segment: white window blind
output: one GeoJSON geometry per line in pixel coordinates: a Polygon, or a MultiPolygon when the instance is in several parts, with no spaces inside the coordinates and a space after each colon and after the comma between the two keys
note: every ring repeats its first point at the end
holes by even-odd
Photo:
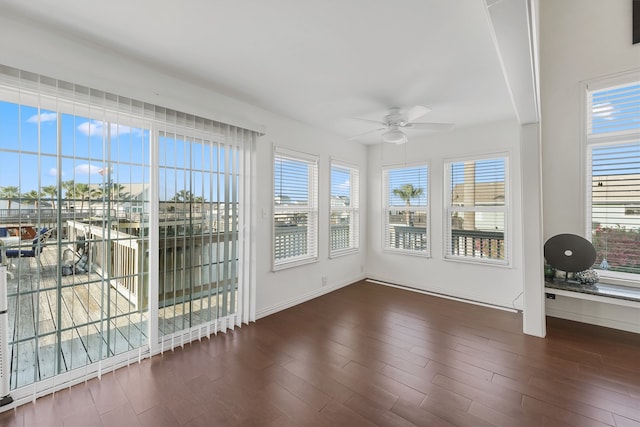
{"type": "Polygon", "coordinates": [[[332,159],[331,164],[330,227],[330,256],[333,257],[353,252],[359,250],[359,171],[355,166],[340,162],[332,159]]]}
{"type": "Polygon", "coordinates": [[[388,168],[383,170],[383,178],[385,183],[384,206],[384,249],[388,250],[429,256],[428,203],[429,196],[428,177],[428,166],[424,164],[399,168],[388,168]]]}
{"type": "Polygon", "coordinates": [[[316,261],[318,250],[318,157],[286,149],[276,146],[274,154],[274,197],[273,240],[274,244],[273,259],[273,266],[275,270],[316,261]]]}
{"type": "Polygon", "coordinates": [[[484,159],[471,159],[445,163],[446,183],[446,200],[447,236],[445,240],[445,257],[451,259],[470,259],[508,265],[509,259],[506,235],[508,210],[506,178],[507,168],[507,157],[484,159]]]}
{"type": "MultiPolygon", "coordinates": [[[[587,87],[587,154],[588,188],[587,207],[587,238],[590,238],[597,252],[595,267],[600,268],[605,276],[624,277],[625,273],[640,274],[640,268],[640,77],[637,72],[627,84],[596,88],[587,87]]],[[[637,280],[637,276],[632,276],[632,280],[637,280]]]]}

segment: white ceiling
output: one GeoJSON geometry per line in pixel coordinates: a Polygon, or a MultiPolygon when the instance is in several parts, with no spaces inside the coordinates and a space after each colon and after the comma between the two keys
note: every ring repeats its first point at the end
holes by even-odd
{"type": "MultiPolygon", "coordinates": [[[[524,87],[525,98],[530,91],[531,81],[519,82],[531,68],[527,62],[529,47],[524,45],[525,58],[506,57],[497,50],[493,39],[514,41],[514,30],[521,43],[528,43],[527,21],[517,22],[509,11],[501,20],[511,24],[505,35],[494,29],[485,0],[225,0],[194,0],[190,1],[130,0],[91,1],[81,0],[2,0],[0,7],[43,25],[51,26],[124,55],[137,57],[157,69],[275,112],[347,137],[370,130],[372,125],[352,118],[382,119],[388,107],[404,107],[420,104],[433,108],[423,121],[450,122],[460,127],[518,117],[512,98],[515,91],[506,82],[524,87]],[[518,73],[515,79],[505,80],[503,63],[508,74],[518,73]],[[524,63],[523,67],[508,67],[510,63],[524,63]]],[[[490,0],[491,9],[509,3],[526,5],[526,0],[490,0]]],[[[359,142],[378,142],[380,137],[373,136],[359,142]]],[[[519,52],[518,46],[511,46],[510,52],[519,52]]]]}

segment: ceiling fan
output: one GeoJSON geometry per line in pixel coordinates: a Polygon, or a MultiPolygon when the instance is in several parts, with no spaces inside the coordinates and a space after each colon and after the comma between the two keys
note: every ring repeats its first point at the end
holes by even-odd
{"type": "Polygon", "coordinates": [[[435,131],[439,131],[450,130],[454,125],[449,123],[415,122],[415,121],[430,112],[430,108],[421,105],[417,105],[406,110],[396,107],[391,108],[388,114],[384,116],[382,121],[358,118],[359,120],[377,124],[381,126],[377,128],[349,138],[351,140],[355,140],[372,133],[381,132],[382,141],[395,144],[405,144],[408,140],[405,129],[417,129],[435,131]]]}

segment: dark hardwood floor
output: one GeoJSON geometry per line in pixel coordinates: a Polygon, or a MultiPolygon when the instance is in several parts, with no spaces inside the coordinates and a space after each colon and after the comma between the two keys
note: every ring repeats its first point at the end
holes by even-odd
{"type": "Polygon", "coordinates": [[[490,426],[640,426],[640,335],[551,318],[547,318],[548,336],[544,339],[523,335],[521,315],[364,282],[360,282],[263,319],[228,334],[222,334],[108,374],[0,415],[0,426],[252,426],[357,426],[378,425],[401,426],[490,426]]]}

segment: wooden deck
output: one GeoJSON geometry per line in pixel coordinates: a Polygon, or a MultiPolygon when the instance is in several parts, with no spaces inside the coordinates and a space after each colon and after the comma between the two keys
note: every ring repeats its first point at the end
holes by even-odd
{"type": "Polygon", "coordinates": [[[13,277],[8,277],[9,338],[12,361],[11,370],[11,387],[15,388],[94,362],[102,358],[144,345],[147,341],[147,314],[134,311],[133,306],[95,272],[58,277],[57,267],[59,258],[55,247],[47,247],[41,255],[42,268],[33,257],[16,260],[10,270],[13,277]],[[58,303],[61,309],[58,313],[58,303]]]}
{"type": "MultiPolygon", "coordinates": [[[[32,258],[15,259],[10,271],[12,277],[8,277],[9,329],[9,342],[12,361],[11,368],[11,388],[15,388],[74,369],[79,368],[104,358],[146,345],[148,340],[148,311],[139,311],[98,273],[92,272],[58,277],[58,267],[59,258],[56,246],[44,248],[40,258],[42,267],[32,258]]],[[[170,334],[211,320],[212,313],[220,302],[215,296],[163,307],[159,312],[159,335],[170,334]]]]}

